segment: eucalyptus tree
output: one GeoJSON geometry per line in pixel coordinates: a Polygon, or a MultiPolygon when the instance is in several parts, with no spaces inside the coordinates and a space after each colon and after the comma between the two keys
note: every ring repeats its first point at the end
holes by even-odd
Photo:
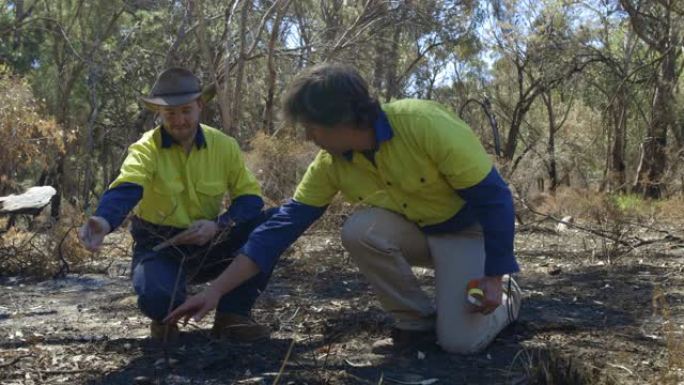
{"type": "Polygon", "coordinates": [[[609,191],[628,192],[628,175],[636,162],[633,155],[642,135],[641,128],[647,122],[646,111],[643,107],[647,98],[646,91],[651,88],[651,65],[648,65],[648,53],[644,43],[639,40],[629,25],[629,21],[615,3],[587,0],[583,4],[589,15],[595,22],[594,34],[595,38],[587,43],[586,48],[592,51],[600,60],[586,72],[581,82],[587,86],[584,93],[585,102],[592,105],[601,116],[605,125],[605,162],[604,179],[600,188],[609,191]]]}
{"type": "Polygon", "coordinates": [[[39,15],[36,15],[36,1],[14,0],[16,1],[6,1],[0,2],[0,63],[7,65],[17,74],[25,74],[30,71],[38,58],[39,48],[41,43],[45,37],[45,31],[35,26],[35,21],[39,15]]]}
{"type": "MultiPolygon", "coordinates": [[[[493,84],[494,92],[494,101],[508,126],[508,131],[503,150],[503,159],[511,163],[509,172],[513,172],[520,159],[530,151],[535,144],[535,140],[527,141],[526,146],[516,159],[517,147],[525,126],[527,116],[537,99],[546,93],[547,97],[551,91],[567,84],[588,65],[597,59],[580,44],[591,36],[581,26],[580,16],[576,11],[575,4],[550,0],[546,1],[513,1],[499,1],[493,12],[494,18],[488,29],[487,40],[492,42],[490,49],[497,53],[494,65],[495,72],[493,84]]],[[[554,147],[552,138],[548,150],[553,151],[554,147]]]]}
{"type": "Polygon", "coordinates": [[[468,1],[441,1],[434,0],[419,2],[405,1],[396,3],[396,6],[390,9],[390,18],[393,24],[374,40],[374,49],[372,83],[383,95],[385,101],[406,96],[415,96],[431,98],[438,78],[444,78],[448,68],[457,65],[456,61],[470,60],[480,48],[476,33],[482,22],[484,13],[483,3],[468,1]]]}
{"type": "MultiPolygon", "coordinates": [[[[49,2],[39,1],[21,5],[30,7],[31,15],[26,17],[21,27],[27,31],[37,29],[42,31],[43,40],[34,54],[29,75],[36,96],[45,101],[49,114],[53,115],[63,131],[62,137],[66,139],[81,133],[81,127],[85,127],[83,131],[84,144],[92,153],[93,147],[93,131],[98,112],[97,84],[102,73],[100,57],[104,43],[119,29],[118,21],[126,10],[126,5],[121,1],[92,1],[58,0],[49,2]]],[[[66,164],[69,160],[67,155],[74,152],[75,142],[64,142],[68,154],[60,154],[51,165],[47,173],[51,182],[58,191],[52,205],[52,215],[56,218],[59,214],[61,197],[65,188],[72,189],[75,184],[65,176],[66,164]]],[[[78,178],[78,174],[68,176],[78,178]]]]}
{"type": "Polygon", "coordinates": [[[677,119],[674,90],[681,70],[677,65],[681,58],[684,36],[684,8],[679,0],[620,0],[620,3],[629,16],[630,23],[634,31],[657,55],[657,74],[655,81],[654,93],[651,103],[651,114],[647,132],[642,144],[643,149],[633,189],[647,197],[657,198],[662,195],[665,184],[663,179],[667,164],[667,140],[668,132],[672,132],[678,141],[678,147],[684,146],[684,131],[677,123],[677,119]]]}

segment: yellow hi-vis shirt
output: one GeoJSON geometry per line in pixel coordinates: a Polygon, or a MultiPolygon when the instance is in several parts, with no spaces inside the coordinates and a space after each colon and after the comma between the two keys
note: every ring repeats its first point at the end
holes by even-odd
{"type": "Polygon", "coordinates": [[[186,228],[194,221],[202,219],[216,219],[222,208],[222,200],[226,193],[233,199],[242,195],[254,195],[261,196],[261,190],[255,177],[245,166],[241,151],[235,139],[214,128],[204,125],[199,125],[205,140],[205,146],[194,145],[188,155],[178,143],[167,147],[162,147],[162,128],[158,127],[143,134],[142,138],[130,146],[119,175],[109,188],[113,188],[123,183],[134,183],[143,187],[143,197],[134,210],[135,215],[146,221],[156,224],[181,228],[186,228]]]}
{"type": "Polygon", "coordinates": [[[452,217],[463,207],[465,202],[456,194],[455,190],[471,187],[482,181],[492,169],[493,163],[472,130],[461,120],[437,103],[423,100],[405,99],[383,105],[382,109],[387,116],[391,129],[391,137],[379,141],[374,157],[375,165],[362,153],[354,152],[351,161],[342,156],[334,156],[324,150],[320,151],[309,167],[296,190],[294,200],[312,206],[321,207],[329,204],[337,192],[341,192],[347,201],[383,208],[399,213],[420,226],[425,226],[440,223],[452,217]]]}

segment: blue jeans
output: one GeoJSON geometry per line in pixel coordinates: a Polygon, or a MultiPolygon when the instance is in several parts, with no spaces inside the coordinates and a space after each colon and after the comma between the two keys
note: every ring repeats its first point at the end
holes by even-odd
{"type": "MultiPolygon", "coordinates": [[[[138,306],[144,315],[156,321],[162,321],[170,311],[185,301],[187,283],[203,283],[216,278],[233,260],[238,250],[244,245],[252,231],[271,216],[278,208],[273,208],[262,212],[255,220],[237,225],[217,243],[204,246],[185,245],[167,247],[157,252],[153,251],[153,247],[183,230],[176,228],[152,224],[135,217],[132,222],[131,231],[134,240],[132,268],[132,278],[134,289],[138,296],[138,306]]],[[[252,307],[258,296],[265,288],[272,272],[259,272],[258,274],[222,297],[219,302],[217,312],[238,314],[249,316],[252,307]]]]}

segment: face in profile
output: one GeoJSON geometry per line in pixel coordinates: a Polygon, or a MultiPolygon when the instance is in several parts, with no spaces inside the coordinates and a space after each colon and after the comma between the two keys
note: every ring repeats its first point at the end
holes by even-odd
{"type": "Polygon", "coordinates": [[[348,151],[353,150],[352,139],[355,133],[354,130],[356,129],[353,125],[347,124],[341,124],[331,127],[327,127],[313,123],[303,123],[306,134],[306,139],[315,143],[317,146],[333,155],[339,156],[348,151]]]}

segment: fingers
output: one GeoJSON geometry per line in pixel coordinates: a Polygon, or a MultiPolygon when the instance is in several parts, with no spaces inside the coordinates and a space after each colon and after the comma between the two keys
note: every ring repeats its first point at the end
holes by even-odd
{"type": "Polygon", "coordinates": [[[176,323],[183,318],[183,325],[187,325],[191,317],[195,322],[199,322],[212,308],[210,305],[203,301],[195,302],[198,300],[192,298],[171,312],[162,322],[172,324],[176,323]]]}
{"type": "Polygon", "coordinates": [[[471,312],[476,313],[480,313],[485,315],[490,314],[496,310],[502,304],[502,293],[501,284],[496,282],[490,282],[490,280],[484,278],[479,280],[478,287],[473,287],[468,290],[468,295],[471,295],[471,291],[479,290],[480,303],[471,303],[477,306],[471,307],[471,312]]]}
{"type": "Polygon", "coordinates": [[[208,226],[207,223],[213,224],[213,222],[207,221],[196,221],[190,225],[187,229],[179,233],[166,241],[161,243],[153,248],[154,251],[158,251],[166,247],[174,245],[197,245],[202,246],[206,244],[214,237],[215,233],[211,226],[208,226]]]}
{"type": "Polygon", "coordinates": [[[100,217],[91,217],[79,228],[78,237],[82,245],[88,250],[92,252],[99,251],[102,245],[102,241],[110,229],[109,225],[106,220],[100,217]]]}
{"type": "Polygon", "coordinates": [[[485,314],[485,315],[490,314],[496,310],[500,304],[493,302],[486,302],[481,308],[480,313],[485,314]]]}
{"type": "Polygon", "coordinates": [[[85,225],[80,227],[78,233],[78,237],[80,241],[83,245],[87,245],[89,243],[89,239],[90,239],[88,227],[85,225]]]}
{"type": "Polygon", "coordinates": [[[78,237],[82,245],[89,251],[94,252],[100,250],[101,243],[100,239],[97,234],[93,234],[91,226],[87,223],[79,228],[78,237]]]}
{"type": "Polygon", "coordinates": [[[189,244],[202,246],[209,242],[214,236],[214,232],[209,228],[202,223],[196,223],[182,233],[181,237],[174,242],[174,244],[189,244]]]}
{"type": "Polygon", "coordinates": [[[188,241],[192,239],[194,236],[196,232],[196,228],[191,227],[187,229],[178,234],[172,238],[172,244],[185,244],[189,243],[188,241]]]}
{"type": "Polygon", "coordinates": [[[175,324],[181,318],[185,317],[185,324],[187,324],[188,320],[194,313],[193,304],[186,302],[171,312],[163,321],[165,323],[175,324]]]}
{"type": "Polygon", "coordinates": [[[205,303],[203,307],[193,316],[193,320],[196,322],[198,322],[211,310],[212,310],[211,306],[205,303]]]}
{"type": "Polygon", "coordinates": [[[96,219],[92,217],[90,217],[87,222],[87,225],[86,223],[88,229],[91,233],[95,233],[102,232],[103,230],[102,224],[96,219]]]}

